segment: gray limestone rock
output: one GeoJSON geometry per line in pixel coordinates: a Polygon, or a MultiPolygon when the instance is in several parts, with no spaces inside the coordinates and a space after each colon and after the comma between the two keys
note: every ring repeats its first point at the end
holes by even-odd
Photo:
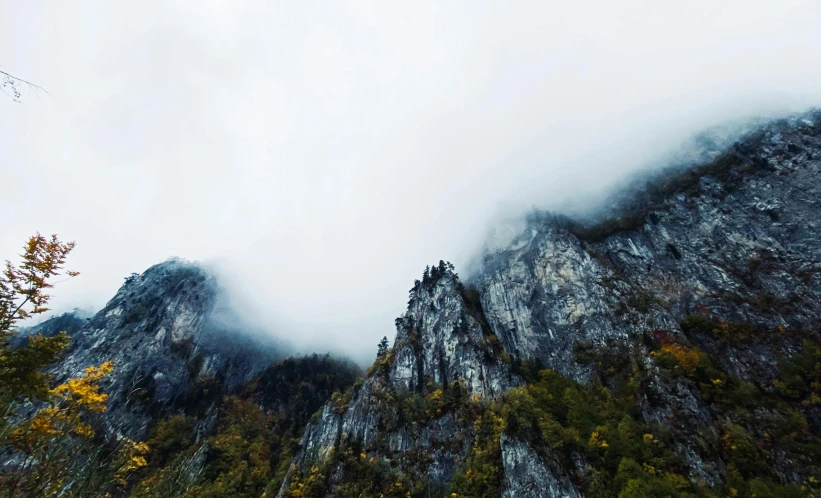
{"type": "MultiPolygon", "coordinates": [[[[197,382],[216,381],[227,390],[236,388],[266,367],[278,354],[276,346],[256,339],[240,330],[225,329],[224,320],[218,320],[216,315],[219,311],[219,288],[214,277],[198,265],[178,260],[170,260],[150,268],[141,275],[128,281],[102,309],[71,334],[71,343],[62,360],[55,365],[53,372],[57,381],[80,375],[85,368],[108,361],[114,361],[114,371],[104,380],[103,389],[109,396],[104,421],[108,432],[141,439],[150,423],[188,404],[202,401],[189,398],[196,390],[197,382]]],[[[41,326],[51,327],[48,322],[41,326]]]]}

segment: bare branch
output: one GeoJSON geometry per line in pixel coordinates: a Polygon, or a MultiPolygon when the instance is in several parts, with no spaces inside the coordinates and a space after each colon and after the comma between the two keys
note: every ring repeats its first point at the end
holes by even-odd
{"type": "Polygon", "coordinates": [[[41,91],[47,94],[49,93],[39,85],[13,75],[4,71],[0,71],[0,76],[2,80],[0,84],[0,89],[15,102],[21,102],[22,93],[20,87],[23,85],[27,87],[39,98],[38,91],[41,91]]]}

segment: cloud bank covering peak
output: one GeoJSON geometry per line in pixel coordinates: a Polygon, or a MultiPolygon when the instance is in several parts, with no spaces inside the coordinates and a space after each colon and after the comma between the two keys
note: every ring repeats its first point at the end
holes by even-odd
{"type": "Polygon", "coordinates": [[[393,318],[402,313],[408,290],[426,264],[448,258],[461,269],[482,246],[485,233],[501,220],[536,206],[548,209],[594,205],[603,190],[648,167],[706,127],[821,106],[821,4],[815,1],[575,2],[292,2],[148,1],[130,5],[105,1],[69,2],[31,0],[0,5],[0,68],[46,87],[49,95],[25,95],[22,105],[0,98],[0,143],[4,151],[1,256],[13,258],[25,237],[38,230],[78,241],[69,263],[83,275],[55,289],[54,308],[101,307],[127,276],[174,255],[218,266],[243,309],[265,328],[307,349],[344,351],[363,361],[372,358],[379,338],[393,335],[393,318]]]}

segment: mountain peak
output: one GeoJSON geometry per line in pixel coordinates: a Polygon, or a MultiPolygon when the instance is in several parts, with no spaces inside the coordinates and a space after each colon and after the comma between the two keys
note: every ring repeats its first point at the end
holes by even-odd
{"type": "Polygon", "coordinates": [[[459,279],[452,264],[441,262],[430,270],[426,269],[421,281],[417,282],[412,290],[407,312],[396,320],[397,336],[392,352],[393,356],[390,378],[396,388],[424,392],[428,382],[444,386],[462,381],[471,393],[494,396],[519,383],[512,375],[508,366],[509,357],[503,354],[500,342],[487,326],[481,306],[473,289],[466,288],[459,279]]]}
{"type": "Polygon", "coordinates": [[[281,354],[274,343],[249,334],[239,322],[231,326],[220,315],[221,290],[215,277],[199,264],[179,259],[171,259],[151,267],[141,274],[130,276],[112,299],[97,313],[73,334],[65,357],[54,369],[57,379],[65,379],[90,366],[113,360],[116,370],[108,377],[106,387],[110,399],[106,419],[111,428],[136,437],[143,433],[145,426],[162,413],[172,411],[196,391],[196,384],[202,379],[215,379],[229,390],[235,388],[263,369],[281,354]]]}

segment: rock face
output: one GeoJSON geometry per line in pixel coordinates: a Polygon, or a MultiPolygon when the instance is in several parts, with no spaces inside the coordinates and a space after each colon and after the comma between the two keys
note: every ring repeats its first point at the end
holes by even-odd
{"type": "MultiPolygon", "coordinates": [[[[795,121],[774,123],[735,147],[699,176],[685,177],[682,189],[669,188],[669,195],[653,200],[648,192],[638,192],[618,210],[625,213],[623,220],[608,220],[591,230],[576,227],[559,217],[543,214],[532,215],[524,232],[507,249],[485,256],[479,281],[486,318],[509,354],[542,360],[544,364],[567,375],[584,378],[584,372],[573,359],[572,348],[580,340],[602,345],[608,339],[623,339],[652,321],[655,328],[678,331],[678,320],[702,307],[724,320],[754,322],[769,327],[809,328],[818,322],[821,312],[818,271],[821,252],[819,194],[821,190],[821,140],[817,113],[795,121]],[[629,230],[614,230],[626,218],[632,225],[629,230]]],[[[726,367],[744,378],[772,371],[775,352],[771,347],[754,351],[727,351],[726,367]]],[[[777,347],[790,348],[789,342],[777,347]]]]}
{"type": "Polygon", "coordinates": [[[37,334],[41,334],[46,337],[51,337],[61,332],[66,332],[69,336],[73,335],[82,328],[90,317],[85,317],[81,312],[73,311],[49,319],[35,326],[26,328],[20,330],[11,338],[10,343],[11,347],[15,348],[27,344],[29,336],[37,334]]]}
{"type": "Polygon", "coordinates": [[[558,477],[546,467],[536,453],[523,442],[511,439],[503,434],[500,441],[504,471],[504,480],[501,497],[510,498],[525,496],[541,496],[547,498],[581,498],[581,495],[567,476],[559,475],[558,477]]]}
{"type": "MultiPolygon", "coordinates": [[[[215,379],[229,390],[238,386],[266,367],[278,354],[272,345],[258,342],[237,330],[226,329],[216,315],[219,309],[219,289],[213,276],[198,265],[177,260],[170,260],[150,268],[140,276],[132,276],[103,309],[79,327],[74,327],[71,343],[63,359],[56,365],[53,373],[58,381],[74,376],[87,367],[109,361],[115,364],[114,372],[105,380],[104,389],[109,396],[104,420],[108,432],[120,433],[139,440],[152,422],[194,400],[188,399],[197,394],[197,384],[215,379]]],[[[60,317],[39,326],[48,330],[65,325],[66,317],[60,317]]]]}
{"type": "MultiPolygon", "coordinates": [[[[445,392],[459,396],[471,395],[493,397],[522,382],[504,361],[501,346],[482,321],[479,300],[472,301],[450,265],[442,263],[411,289],[408,311],[396,320],[397,336],[394,348],[384,357],[378,359],[367,379],[350,394],[350,399],[342,399],[325,406],[318,421],[307,426],[296,461],[300,468],[325,461],[334,450],[353,440],[381,456],[389,455],[438,485],[446,484],[465,455],[467,439],[459,435],[469,433],[469,427],[442,406],[434,412],[414,412],[408,405],[446,396],[445,392]]],[[[286,479],[283,489],[288,487],[291,479],[286,479]]],[[[335,472],[341,478],[341,468],[335,472]]]]}
{"type": "MultiPolygon", "coordinates": [[[[375,363],[366,379],[349,396],[326,405],[317,421],[308,425],[293,467],[279,494],[285,497],[297,477],[330,460],[335,451],[355,441],[367,454],[446,487],[478,435],[474,427],[448,407],[405,424],[403,405],[415,396],[429,400],[432,394],[458,385],[462,395],[492,401],[524,382],[518,373],[521,362],[536,362],[584,384],[601,375],[591,363],[579,360],[583,355],[624,346],[632,356],[633,368],[648,372],[647,391],[640,396],[641,418],[649,425],[668,425],[674,415],[681,418],[681,437],[671,444],[691,481],[715,487],[725,479],[724,461],[705,457],[703,434],[710,432],[719,418],[692,381],[661,377],[656,357],[641,338],[654,337],[706,351],[734,378],[764,386],[778,375],[778,358],[790,358],[802,351],[801,334],[760,335],[756,341],[724,340],[697,327],[684,327],[688,317],[698,314],[719,328],[742,322],[758,330],[793,330],[816,337],[821,307],[821,111],[770,123],[704,164],[681,170],[664,172],[641,189],[626,193],[614,209],[622,216],[585,225],[550,213],[534,213],[528,217],[526,227],[507,248],[484,255],[480,270],[465,288],[447,263],[435,268],[412,288],[407,314],[397,319],[395,348],[375,363]]],[[[502,496],[582,497],[570,477],[590,484],[583,461],[575,468],[561,467],[524,441],[504,432],[498,440],[502,457],[502,496]]],[[[791,460],[772,457],[770,463],[785,484],[804,479],[790,471],[791,460]]],[[[328,496],[334,495],[349,468],[340,463],[329,469],[328,496]]]]}
{"type": "Polygon", "coordinates": [[[519,382],[512,378],[502,358],[500,345],[493,342],[492,336],[483,320],[482,311],[477,302],[472,303],[451,267],[443,266],[434,270],[440,275],[417,284],[411,292],[408,310],[404,316],[396,320],[397,334],[390,374],[391,385],[396,389],[415,391],[423,391],[428,381],[446,387],[463,379],[470,392],[480,395],[494,396],[501,393],[519,382]]]}

